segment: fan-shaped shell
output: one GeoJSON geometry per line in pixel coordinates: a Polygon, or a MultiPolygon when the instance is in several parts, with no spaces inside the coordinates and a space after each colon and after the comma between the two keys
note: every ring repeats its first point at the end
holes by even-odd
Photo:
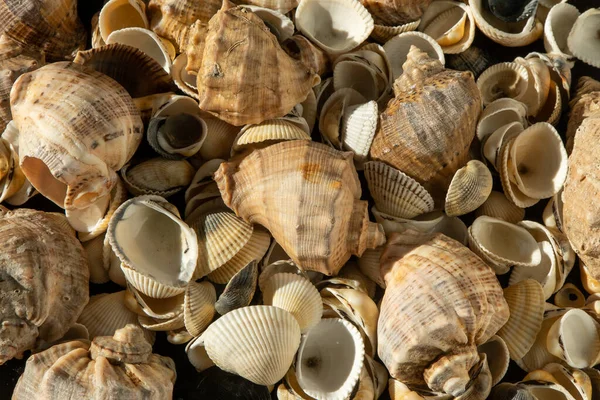
{"type": "Polygon", "coordinates": [[[257,124],[246,125],[238,134],[232,147],[232,151],[239,152],[244,149],[250,148],[256,148],[267,147],[264,145],[269,145],[288,140],[312,140],[308,132],[290,119],[282,118],[267,120],[257,124]]]}
{"type": "Polygon", "coordinates": [[[445,206],[445,212],[449,217],[463,215],[475,210],[486,201],[492,191],[493,181],[492,176],[488,168],[481,162],[477,160],[473,160],[468,162],[466,166],[457,171],[451,182],[446,195],[445,206]]]}
{"type": "Polygon", "coordinates": [[[111,44],[116,43],[133,47],[145,53],[152,58],[169,74],[172,62],[167,45],[163,41],[158,35],[148,29],[136,27],[131,27],[115,31],[110,34],[106,41],[107,44],[111,44]]]}
{"type": "Polygon", "coordinates": [[[375,23],[373,30],[371,34],[371,38],[380,43],[383,44],[390,40],[394,37],[402,33],[413,31],[417,29],[420,23],[420,19],[400,25],[396,26],[377,25],[379,24],[375,23]]]}
{"type": "Polygon", "coordinates": [[[221,316],[235,309],[248,306],[254,296],[258,279],[258,264],[256,260],[252,260],[251,262],[235,274],[229,281],[215,304],[215,309],[221,316]]]}
{"type": "Polygon", "coordinates": [[[195,173],[194,169],[186,160],[169,160],[159,157],[142,162],[134,166],[128,164],[121,169],[121,175],[128,191],[134,195],[149,195],[149,194],[168,197],[186,188],[190,183],[195,173]]]}
{"type": "Polygon", "coordinates": [[[578,16],[568,36],[567,43],[569,49],[573,55],[584,62],[597,68],[600,68],[600,58],[598,54],[600,51],[600,40],[598,37],[598,25],[600,22],[600,10],[592,8],[578,16]]]}
{"type": "Polygon", "coordinates": [[[503,378],[508,370],[510,362],[510,355],[509,350],[505,342],[501,337],[496,335],[494,336],[484,344],[478,346],[478,352],[486,354],[487,361],[492,379],[491,385],[493,386],[497,385],[503,378]]]}
{"type": "Polygon", "coordinates": [[[105,43],[111,33],[121,29],[133,27],[148,28],[148,20],[146,16],[146,4],[141,0],[109,0],[102,8],[99,15],[98,28],[102,39],[105,43]]]}
{"type": "Polygon", "coordinates": [[[516,223],[522,220],[525,216],[525,210],[511,203],[502,192],[492,191],[487,199],[475,212],[476,217],[487,216],[503,220],[512,223],[516,223]]]}
{"type": "Polygon", "coordinates": [[[207,128],[207,133],[205,141],[197,154],[202,160],[225,159],[229,158],[230,152],[234,141],[240,129],[217,118],[212,117],[210,118],[206,118],[205,121],[207,128]]]}
{"type": "Polygon", "coordinates": [[[191,282],[186,289],[183,309],[184,321],[186,329],[192,336],[197,336],[208,327],[212,321],[215,311],[216,294],[214,286],[209,282],[191,282]]]}
{"type": "Polygon", "coordinates": [[[381,276],[379,259],[383,251],[383,246],[373,249],[367,249],[363,254],[358,260],[358,266],[361,272],[370,279],[376,283],[381,287],[385,289],[385,282],[381,276]]]}

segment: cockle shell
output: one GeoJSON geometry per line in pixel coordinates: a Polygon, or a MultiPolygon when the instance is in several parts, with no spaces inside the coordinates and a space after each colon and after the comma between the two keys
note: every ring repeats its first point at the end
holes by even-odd
{"type": "Polygon", "coordinates": [[[486,106],[480,116],[477,126],[477,137],[484,144],[487,138],[495,132],[508,124],[515,122],[520,123],[523,127],[527,127],[527,107],[524,103],[509,97],[503,97],[493,101],[486,106]]]}
{"type": "Polygon", "coordinates": [[[0,365],[16,356],[21,357],[24,351],[34,348],[36,341],[52,342],[62,337],[75,322],[88,300],[88,283],[89,275],[85,253],[63,215],[26,209],[10,211],[0,206],[0,237],[4,245],[0,270],[1,277],[0,288],[3,294],[0,304],[0,313],[2,317],[2,324],[0,328],[0,365]]]}
{"type": "Polygon", "coordinates": [[[197,155],[203,160],[207,161],[215,159],[226,159],[229,157],[232,146],[236,136],[239,132],[240,128],[229,124],[217,118],[210,117],[205,119],[204,118],[207,128],[207,134],[204,142],[197,155]]]}
{"type": "Polygon", "coordinates": [[[215,311],[216,294],[214,286],[209,282],[204,281],[202,282],[191,282],[186,289],[183,309],[184,321],[186,329],[192,336],[198,336],[209,326],[212,321],[215,311]]]}
{"type": "MultiPolygon", "coordinates": [[[[532,82],[533,76],[530,77],[528,69],[524,65],[514,62],[504,62],[492,66],[483,72],[477,80],[477,85],[480,90],[485,107],[494,101],[504,97],[508,97],[529,105],[533,104],[532,82]]],[[[528,115],[534,115],[528,107],[528,115]]]]}
{"type": "Polygon", "coordinates": [[[147,133],[147,139],[151,147],[162,157],[171,160],[181,160],[194,155],[200,150],[207,135],[208,128],[204,120],[196,113],[191,114],[185,113],[174,113],[168,116],[153,118],[150,122],[147,133]]]}
{"type": "Polygon", "coordinates": [[[592,400],[592,382],[589,375],[585,372],[581,370],[556,363],[551,363],[546,365],[543,369],[530,372],[523,380],[526,381],[531,379],[556,383],[562,386],[574,399],[583,400],[592,400]]]}
{"type": "Polygon", "coordinates": [[[379,25],[376,20],[373,30],[371,34],[371,38],[380,43],[383,44],[390,40],[394,37],[402,33],[409,32],[413,31],[417,29],[420,23],[420,19],[400,25],[396,26],[391,26],[379,25]]]}
{"type": "Polygon", "coordinates": [[[198,100],[197,83],[197,76],[187,71],[186,68],[188,61],[188,57],[186,53],[180,53],[174,60],[171,69],[171,75],[176,86],[187,95],[192,97],[198,100]]]}
{"type": "Polygon", "coordinates": [[[247,125],[239,132],[234,141],[232,148],[232,154],[240,153],[248,149],[263,148],[273,144],[288,140],[312,140],[308,133],[290,118],[285,117],[264,121],[258,124],[247,125]]]}
{"type": "Polygon", "coordinates": [[[493,179],[489,169],[481,162],[477,160],[470,160],[465,167],[458,170],[452,179],[446,195],[445,204],[445,212],[449,217],[463,215],[475,210],[486,201],[492,191],[493,179]]]}
{"type": "Polygon", "coordinates": [[[361,2],[373,16],[376,24],[387,26],[401,25],[419,20],[430,4],[432,0],[386,0],[382,1],[366,0],[361,0],[361,2]]]}
{"type": "Polygon", "coordinates": [[[106,44],[110,44],[117,43],[130,46],[136,48],[145,53],[152,58],[169,74],[172,62],[168,48],[160,37],[148,29],[136,27],[131,27],[118,30],[111,33],[106,40],[106,44]]]}
{"type": "Polygon", "coordinates": [[[504,377],[508,369],[510,361],[510,355],[509,350],[505,342],[501,337],[496,335],[485,343],[478,346],[478,352],[486,354],[488,364],[492,378],[492,386],[497,385],[504,377]]]}
{"type": "Polygon", "coordinates": [[[220,315],[224,315],[229,312],[235,309],[248,306],[254,296],[257,284],[258,276],[258,264],[255,259],[235,274],[229,281],[221,294],[215,304],[215,309],[220,315]]]}
{"type": "Polygon", "coordinates": [[[291,258],[304,269],[318,271],[329,275],[336,274],[352,254],[361,255],[366,248],[373,248],[383,243],[385,239],[380,227],[368,220],[366,202],[358,200],[361,192],[357,174],[352,163],[352,153],[341,153],[321,144],[303,140],[282,142],[253,152],[244,159],[234,159],[227,163],[222,163],[214,176],[225,202],[240,217],[251,223],[258,223],[266,227],[291,258]],[[291,204],[298,204],[294,216],[281,217],[289,214],[291,204]],[[308,197],[303,195],[307,189],[312,194],[308,197]]]}
{"type": "Polygon", "coordinates": [[[337,150],[342,148],[341,134],[343,117],[349,107],[363,104],[367,102],[363,95],[351,88],[343,88],[333,92],[327,99],[322,106],[319,113],[319,130],[322,140],[337,150]]]}
{"type": "Polygon", "coordinates": [[[114,336],[98,336],[90,342],[77,340],[60,344],[30,357],[14,391],[13,398],[22,400],[40,397],[53,400],[63,399],[73,393],[82,398],[91,399],[120,398],[135,398],[143,391],[145,398],[156,400],[171,398],[176,374],[173,359],[152,353],[152,346],[144,339],[142,329],[131,324],[114,332],[114,336]]]}
{"type": "Polygon", "coordinates": [[[300,34],[296,34],[284,41],[281,45],[288,55],[297,60],[300,61],[311,70],[318,75],[322,75],[331,70],[331,62],[327,54],[323,50],[316,46],[308,39],[300,34]]]}
{"type": "Polygon", "coordinates": [[[259,123],[265,120],[284,116],[298,103],[306,99],[310,89],[321,79],[301,62],[289,57],[278,43],[276,37],[272,34],[259,17],[243,6],[233,7],[226,2],[221,10],[211,20],[205,46],[202,67],[198,73],[198,86],[200,101],[200,108],[233,125],[243,125],[251,123],[259,123]],[[247,69],[260,71],[268,64],[271,74],[248,74],[247,69]]]}
{"type": "MultiPolygon", "coordinates": [[[[507,166],[506,164],[508,153],[505,153],[506,159],[502,157],[501,151],[505,149],[505,145],[513,138],[519,135],[524,129],[524,128],[521,122],[515,121],[502,126],[496,130],[483,141],[482,152],[483,157],[498,171],[502,174],[503,171],[507,171],[507,166]]],[[[509,193],[513,199],[513,194],[509,193]]]]}
{"type": "Polygon", "coordinates": [[[168,197],[182,190],[188,186],[192,180],[195,170],[186,160],[169,160],[159,157],[142,162],[134,166],[126,165],[121,169],[121,174],[123,181],[129,192],[134,195],[149,195],[149,194],[168,197]]]}
{"type": "Polygon", "coordinates": [[[111,33],[121,29],[133,27],[148,28],[148,20],[146,16],[146,4],[141,0],[109,0],[103,6],[99,14],[98,27],[102,39],[105,43],[111,33]]]}
{"type": "Polygon", "coordinates": [[[567,40],[568,48],[574,56],[586,63],[600,69],[600,57],[597,56],[600,49],[600,41],[598,37],[598,25],[600,22],[600,10],[591,8],[579,16],[575,22],[570,32],[567,40]]]}
{"type": "Polygon", "coordinates": [[[212,176],[216,171],[224,160],[217,157],[206,162],[200,166],[193,178],[185,193],[186,210],[185,211],[186,218],[190,217],[193,211],[203,203],[212,199],[221,197],[214,181],[213,182],[212,176]]]}
{"type": "Polygon", "coordinates": [[[475,32],[476,28],[472,12],[469,6],[462,2],[442,0],[432,2],[423,15],[418,29],[432,37],[442,46],[444,53],[451,54],[459,53],[467,49],[472,43],[475,37],[475,32]]]}
{"type": "Polygon", "coordinates": [[[565,3],[559,3],[552,7],[549,12],[544,27],[544,47],[547,53],[556,53],[561,54],[568,58],[572,55],[567,44],[568,35],[580,14],[578,10],[574,5],[565,3]]]}
{"type": "Polygon", "coordinates": [[[475,212],[476,217],[487,216],[503,220],[512,223],[516,223],[522,220],[525,216],[525,210],[511,203],[502,192],[492,191],[487,199],[475,212]]]}
{"type": "Polygon", "coordinates": [[[19,133],[19,150],[21,167],[25,175],[37,190],[61,207],[68,208],[85,208],[100,198],[109,194],[115,183],[117,176],[114,171],[118,170],[131,158],[142,138],[143,127],[139,113],[125,89],[105,75],[74,63],[62,62],[45,66],[33,72],[22,75],[15,83],[11,92],[11,108],[14,120],[19,133]],[[62,140],[65,136],[69,141],[62,140]]]}
{"type": "Polygon", "coordinates": [[[467,390],[470,380],[469,371],[481,361],[475,347],[488,341],[509,318],[509,310],[493,271],[461,244],[440,234],[419,234],[408,232],[404,234],[394,234],[388,241],[381,259],[382,270],[387,286],[382,303],[378,329],[379,355],[393,377],[409,385],[428,385],[430,389],[458,396],[467,390]],[[430,285],[441,288],[434,291],[430,285]]]}
{"type": "Polygon", "coordinates": [[[437,202],[441,203],[454,173],[467,162],[469,154],[469,146],[475,134],[475,127],[481,108],[481,99],[471,73],[446,70],[439,61],[433,59],[415,47],[412,47],[407,61],[404,65],[404,73],[394,84],[395,98],[389,102],[387,107],[380,117],[380,125],[374,139],[370,153],[371,158],[384,162],[405,173],[423,185],[437,202]],[[445,113],[434,112],[443,100],[445,113]],[[427,123],[422,117],[427,116],[427,123]]]}
{"type": "Polygon", "coordinates": [[[600,324],[592,317],[584,311],[579,309],[570,309],[557,320],[553,324],[548,331],[547,340],[548,351],[563,360],[569,365],[575,368],[587,368],[592,367],[598,363],[600,355],[600,324]]]}
{"type": "Polygon", "coordinates": [[[276,36],[279,42],[281,43],[290,38],[294,34],[295,28],[294,24],[290,18],[278,11],[272,9],[254,5],[246,5],[245,7],[261,18],[272,34],[276,36]]]}
{"type": "Polygon", "coordinates": [[[582,285],[587,292],[593,294],[600,293],[600,282],[592,276],[589,270],[580,259],[579,263],[581,278],[582,285]]]}

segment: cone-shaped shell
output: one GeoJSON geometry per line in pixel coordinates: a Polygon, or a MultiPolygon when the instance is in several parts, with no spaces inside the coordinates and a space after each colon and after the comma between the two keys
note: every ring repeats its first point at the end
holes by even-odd
{"type": "Polygon", "coordinates": [[[336,274],[352,254],[361,255],[366,248],[373,248],[383,243],[385,239],[380,227],[368,220],[367,203],[359,200],[361,194],[360,183],[352,162],[352,153],[341,153],[321,144],[302,140],[282,142],[253,152],[244,159],[235,159],[221,165],[215,176],[225,203],[239,216],[249,222],[264,225],[290,257],[304,269],[318,271],[329,275],[336,274]],[[295,210],[295,215],[288,214],[291,209],[295,210]]]}
{"type": "Polygon", "coordinates": [[[592,8],[580,15],[575,22],[569,34],[567,42],[568,48],[574,56],[586,63],[600,69],[600,56],[598,56],[600,49],[600,40],[598,37],[598,26],[600,23],[600,10],[592,8]]]}
{"type": "Polygon", "coordinates": [[[214,286],[209,282],[191,282],[186,289],[184,304],[184,321],[186,329],[192,336],[197,336],[208,327],[212,321],[215,311],[216,294],[214,286]]]}
{"type": "Polygon", "coordinates": [[[123,271],[129,283],[142,293],[155,298],[167,298],[183,292],[191,279],[195,269],[198,256],[198,243],[194,231],[180,219],[176,208],[160,196],[140,196],[123,203],[115,213],[109,224],[107,236],[114,251],[121,261],[123,271]]]}
{"type": "Polygon", "coordinates": [[[306,332],[318,323],[321,319],[323,309],[323,305],[320,294],[311,282],[307,279],[299,275],[290,273],[277,273],[267,281],[263,290],[263,301],[265,305],[272,305],[283,309],[291,313],[297,320],[300,326],[301,332],[306,332]]]}
{"type": "Polygon", "coordinates": [[[0,365],[34,347],[36,340],[51,342],[60,339],[75,322],[88,300],[88,285],[89,273],[85,253],[63,215],[26,209],[19,209],[12,212],[0,206],[0,237],[3,244],[3,261],[0,267],[2,278],[0,289],[3,295],[0,301],[0,311],[3,321],[0,331],[0,365]]]}
{"type": "Polygon", "coordinates": [[[130,193],[134,195],[149,195],[149,194],[168,197],[186,188],[190,183],[195,173],[194,169],[186,160],[170,160],[158,157],[143,162],[134,166],[126,165],[121,170],[121,174],[124,183],[130,193]]]}
{"type": "Polygon", "coordinates": [[[600,353],[600,325],[594,318],[584,311],[579,309],[570,309],[555,322],[549,330],[547,338],[547,346],[549,352],[565,361],[566,363],[574,368],[588,368],[597,364],[600,353]]]}
{"type": "Polygon", "coordinates": [[[445,70],[439,62],[432,59],[418,49],[413,47],[405,64],[403,76],[395,82],[396,97],[388,103],[386,110],[380,115],[380,125],[374,139],[370,153],[371,158],[384,162],[402,171],[422,184],[431,194],[436,201],[441,203],[454,173],[468,161],[470,143],[475,135],[475,127],[481,108],[481,101],[477,87],[471,73],[445,70]],[[445,113],[435,112],[440,107],[444,107],[445,113]]]}
{"type": "Polygon", "coordinates": [[[22,75],[15,83],[11,92],[11,109],[19,136],[20,165],[25,175],[37,190],[61,207],[68,208],[84,208],[101,197],[109,194],[117,178],[115,171],[120,169],[134,153],[142,138],[143,127],[139,113],[126,90],[104,74],[73,63],[62,62],[45,66],[33,72],[22,75]]]}
{"type": "Polygon", "coordinates": [[[210,358],[219,368],[239,375],[257,384],[264,385],[272,385],[283,377],[291,365],[295,354],[300,344],[300,328],[295,318],[288,312],[280,308],[271,306],[250,306],[233,310],[220,318],[208,327],[202,336],[206,350],[210,358]]]}
{"type": "Polygon", "coordinates": [[[432,0],[386,0],[382,1],[368,0],[361,0],[361,2],[373,16],[376,23],[381,25],[390,26],[401,25],[416,21],[421,18],[425,11],[431,3],[432,0]]]}
{"type": "Polygon", "coordinates": [[[409,385],[428,385],[433,390],[442,391],[457,396],[464,392],[470,380],[468,371],[480,361],[475,347],[490,339],[509,318],[509,309],[493,271],[463,245],[440,234],[419,234],[408,232],[403,234],[394,234],[388,241],[381,259],[382,270],[387,286],[381,306],[378,329],[378,353],[393,377],[409,385]]]}
{"type": "Polygon", "coordinates": [[[525,210],[511,203],[502,192],[492,191],[486,201],[474,212],[477,217],[483,216],[487,216],[503,220],[512,223],[516,223],[522,220],[525,216],[525,210]]]}
{"type": "Polygon", "coordinates": [[[224,315],[229,312],[235,309],[248,306],[254,296],[257,284],[258,276],[258,264],[255,259],[249,263],[232,277],[227,284],[224,290],[219,297],[215,304],[215,309],[220,315],[224,315]]]}
{"type": "Polygon", "coordinates": [[[146,16],[146,4],[141,0],[109,0],[102,8],[99,15],[98,26],[102,40],[106,42],[111,33],[121,29],[133,27],[148,28],[148,20],[146,16]]]}
{"type": "Polygon", "coordinates": [[[445,211],[448,216],[458,216],[463,215],[475,210],[485,202],[491,193],[493,184],[493,179],[489,170],[483,163],[477,160],[473,160],[468,162],[466,166],[458,170],[454,176],[451,182],[446,195],[445,206],[445,211]]]}
{"type": "Polygon", "coordinates": [[[287,55],[274,36],[259,17],[243,6],[230,8],[231,4],[225,3],[223,7],[210,22],[201,68],[198,72],[198,86],[200,101],[200,108],[235,126],[253,123],[259,123],[265,120],[284,116],[297,104],[306,99],[309,91],[321,79],[303,64],[287,55]],[[255,74],[266,68],[272,72],[268,74],[255,74]]]}

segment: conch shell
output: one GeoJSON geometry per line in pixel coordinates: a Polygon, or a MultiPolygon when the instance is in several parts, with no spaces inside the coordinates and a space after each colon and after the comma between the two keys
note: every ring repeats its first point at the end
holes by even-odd
{"type": "Polygon", "coordinates": [[[384,243],[385,238],[381,227],[368,219],[367,202],[359,200],[361,193],[360,183],[354,166],[352,153],[336,151],[327,146],[306,140],[295,140],[282,142],[253,152],[244,159],[238,158],[226,163],[222,163],[214,176],[226,205],[233,209],[236,214],[248,222],[264,225],[295,263],[304,269],[317,271],[335,276],[352,254],[360,256],[367,248],[374,248],[384,243]]]}
{"type": "Polygon", "coordinates": [[[11,92],[11,109],[16,127],[19,132],[19,151],[21,167],[26,177],[38,191],[61,207],[66,208],[85,208],[102,198],[107,199],[117,179],[116,173],[132,156],[142,139],[143,127],[139,112],[126,90],[106,75],[71,62],[60,62],[45,66],[35,71],[22,75],[15,83],[11,92]]]}
{"type": "Polygon", "coordinates": [[[88,281],[89,277],[88,264],[84,250],[72,231],[63,215],[27,209],[11,211],[0,206],[0,241],[3,245],[0,266],[0,293],[0,365],[14,357],[22,356],[24,351],[34,348],[36,341],[52,342],[62,337],[75,322],[88,301],[88,281]]]}
{"type": "Polygon", "coordinates": [[[378,326],[378,354],[394,378],[408,385],[427,385],[432,391],[448,393],[456,397],[464,393],[470,385],[472,375],[480,368],[487,367],[487,362],[478,353],[477,346],[487,342],[508,320],[509,310],[501,288],[492,270],[463,245],[440,234],[418,234],[414,231],[401,234],[393,234],[387,243],[381,258],[381,271],[387,286],[382,302],[378,326]]]}
{"type": "Polygon", "coordinates": [[[202,67],[198,72],[197,84],[200,101],[200,108],[235,126],[261,122],[265,120],[284,116],[297,104],[305,100],[313,86],[320,82],[319,76],[301,62],[290,57],[281,47],[276,38],[260,18],[244,6],[232,7],[231,3],[225,2],[222,9],[210,20],[203,56],[202,67]],[[258,72],[269,70],[268,74],[258,72]]]}
{"type": "Polygon", "coordinates": [[[392,26],[403,25],[407,23],[419,20],[433,0],[361,0],[361,2],[373,16],[376,24],[387,26],[392,26]]]}
{"type": "Polygon", "coordinates": [[[387,107],[380,117],[380,125],[376,133],[370,152],[372,158],[386,163],[414,178],[428,190],[436,201],[441,204],[446,191],[455,172],[469,160],[469,147],[474,137],[477,120],[482,107],[480,94],[471,72],[461,72],[445,69],[439,61],[431,58],[416,47],[412,47],[403,68],[403,75],[394,82],[395,98],[389,102],[387,107]],[[444,108],[443,113],[437,111],[444,108]]]}

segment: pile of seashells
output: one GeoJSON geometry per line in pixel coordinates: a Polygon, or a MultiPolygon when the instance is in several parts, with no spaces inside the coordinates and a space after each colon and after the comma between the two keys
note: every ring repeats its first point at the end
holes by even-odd
{"type": "MultiPolygon", "coordinates": [[[[226,0],[108,0],[91,21],[90,36],[78,16],[76,0],[0,0],[0,231],[0,366],[1,376],[16,358],[28,357],[12,399],[171,399],[180,366],[168,357],[153,353],[153,343],[165,339],[185,350],[189,362],[199,373],[220,369],[261,387],[265,398],[336,400],[417,399],[600,400],[600,297],[600,81],[583,76],[571,90],[571,71],[577,61],[600,69],[600,8],[581,12],[573,5],[551,0],[248,0],[237,6],[226,0]],[[504,47],[526,46],[543,37],[545,50],[497,64],[487,50],[472,46],[477,31],[504,47]],[[527,209],[548,198],[541,221],[524,220],[527,209]],[[521,370],[518,383],[503,382],[512,359],[521,370]],[[569,275],[577,262],[587,298],[569,275]],[[568,114],[566,133],[554,128],[568,114]],[[89,296],[91,288],[108,287],[107,292],[89,296]]],[[[258,398],[237,387],[239,398],[258,398]]]]}

